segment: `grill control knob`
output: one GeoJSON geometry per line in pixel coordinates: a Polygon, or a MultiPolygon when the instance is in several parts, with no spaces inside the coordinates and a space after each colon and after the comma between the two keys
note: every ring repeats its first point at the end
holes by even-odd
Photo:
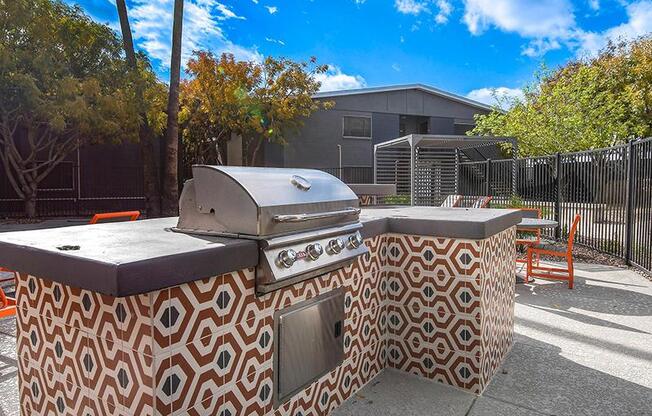
{"type": "Polygon", "coordinates": [[[286,268],[290,268],[294,263],[297,259],[297,254],[295,251],[291,249],[287,249],[280,252],[277,259],[278,264],[286,268]]]}
{"type": "Polygon", "coordinates": [[[318,243],[313,243],[315,244],[310,244],[306,247],[306,251],[310,259],[315,260],[317,260],[323,253],[323,247],[318,243]]]}
{"type": "Polygon", "coordinates": [[[328,251],[332,254],[337,254],[341,252],[345,247],[345,243],[344,239],[340,238],[335,238],[337,239],[330,240],[328,244],[328,251]]]}
{"type": "Polygon", "coordinates": [[[350,249],[355,249],[359,247],[363,244],[363,240],[361,235],[358,231],[356,233],[348,237],[348,245],[350,249]]]}

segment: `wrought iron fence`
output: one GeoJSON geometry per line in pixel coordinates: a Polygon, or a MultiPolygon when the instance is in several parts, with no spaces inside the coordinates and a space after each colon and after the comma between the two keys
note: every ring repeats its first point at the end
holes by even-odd
{"type": "Polygon", "coordinates": [[[559,225],[556,229],[544,231],[550,238],[565,239],[576,213],[582,217],[576,238],[577,243],[624,259],[629,263],[652,272],[652,165],[652,137],[611,148],[530,158],[460,163],[458,171],[458,193],[464,195],[493,195],[492,207],[522,206],[540,209],[544,218],[557,220],[559,225]]]}
{"type": "MultiPolygon", "coordinates": [[[[102,157],[100,150],[93,150],[95,155],[83,157],[79,152],[55,168],[39,185],[36,201],[37,216],[69,216],[90,215],[96,212],[130,210],[144,210],[143,172],[142,165],[137,164],[125,165],[115,165],[115,161],[122,158],[102,157]]],[[[4,172],[0,162],[0,217],[21,217],[25,215],[24,203],[15,192],[4,172]]],[[[124,153],[134,148],[127,148],[124,153]]],[[[106,153],[111,152],[110,147],[106,153]]]]}

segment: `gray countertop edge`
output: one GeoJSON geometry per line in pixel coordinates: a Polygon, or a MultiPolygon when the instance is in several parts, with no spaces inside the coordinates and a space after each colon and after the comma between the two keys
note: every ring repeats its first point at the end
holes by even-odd
{"type": "Polygon", "coordinates": [[[424,219],[402,218],[389,218],[389,231],[394,233],[412,235],[418,235],[449,238],[455,238],[477,240],[488,238],[505,230],[517,224],[521,219],[521,213],[517,211],[483,221],[473,222],[462,218],[452,221],[435,221],[424,219]]]}
{"type": "Polygon", "coordinates": [[[488,238],[518,224],[521,220],[522,214],[518,211],[510,211],[500,216],[480,221],[470,221],[462,217],[458,220],[449,220],[445,221],[420,218],[394,217],[367,219],[361,220],[364,226],[361,232],[364,238],[370,238],[385,233],[391,233],[449,238],[472,239],[483,239],[488,238]]]}
{"type": "MultiPolygon", "coordinates": [[[[145,293],[255,266],[258,262],[258,242],[251,240],[238,240],[226,245],[195,250],[123,263],[96,260],[0,241],[0,263],[3,267],[80,288],[119,297],[145,293]]],[[[439,237],[471,239],[484,239],[515,225],[521,220],[521,212],[512,210],[494,218],[478,221],[471,221],[462,217],[458,220],[444,220],[390,216],[386,217],[362,219],[363,227],[361,232],[365,239],[389,232],[393,233],[439,237]]]]}
{"type": "Polygon", "coordinates": [[[26,246],[14,245],[0,242],[0,249],[3,267],[72,286],[112,296],[121,297],[145,293],[251,267],[255,267],[258,261],[258,246],[256,241],[243,240],[238,242],[224,246],[193,251],[122,264],[109,263],[36,249],[26,246]]]}

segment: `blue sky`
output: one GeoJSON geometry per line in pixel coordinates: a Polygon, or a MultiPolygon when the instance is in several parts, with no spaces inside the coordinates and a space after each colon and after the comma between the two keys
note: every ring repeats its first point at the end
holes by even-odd
{"type": "MultiPolygon", "coordinates": [[[[609,39],[631,38],[652,32],[652,0],[317,0],[185,0],[183,55],[185,60],[195,49],[209,49],[216,53],[229,51],[241,59],[260,59],[265,55],[283,56],[297,60],[307,60],[311,55],[330,66],[329,72],[321,78],[323,90],[343,89],[396,84],[422,83],[485,102],[491,102],[491,90],[496,89],[503,94],[514,94],[532,79],[532,75],[542,63],[553,67],[575,58],[594,55],[609,39]]],[[[150,56],[161,79],[167,80],[172,20],[173,0],[126,0],[137,47],[150,56]]],[[[78,4],[94,19],[119,29],[115,0],[65,0],[72,4],[78,4]]]]}

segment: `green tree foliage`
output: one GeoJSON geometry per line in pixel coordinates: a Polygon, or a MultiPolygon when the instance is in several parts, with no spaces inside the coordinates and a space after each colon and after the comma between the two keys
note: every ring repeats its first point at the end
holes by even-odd
{"type": "Polygon", "coordinates": [[[509,108],[504,112],[498,109],[487,115],[476,115],[476,128],[468,133],[480,135],[511,136],[518,139],[520,156],[532,156],[608,147],[652,134],[652,36],[629,42],[611,43],[594,58],[571,62],[555,70],[542,69],[537,75],[534,83],[524,89],[524,98],[502,103],[502,108],[509,108]]]}
{"type": "Polygon", "coordinates": [[[321,84],[314,79],[314,74],[326,72],[328,66],[316,64],[314,57],[309,63],[268,57],[262,63],[238,61],[230,54],[223,54],[218,58],[208,52],[197,52],[187,64],[189,79],[183,82],[181,92],[181,112],[180,117],[183,127],[183,140],[186,161],[190,163],[220,163],[224,161],[222,154],[223,145],[232,133],[243,137],[244,164],[255,165],[261,144],[267,141],[286,145],[287,137],[301,126],[306,118],[319,109],[332,107],[332,103],[313,100],[311,96],[319,90],[321,84]]]}
{"type": "Polygon", "coordinates": [[[0,162],[15,192],[24,200],[27,216],[34,216],[38,184],[69,154],[85,143],[137,141],[140,120],[134,85],[136,78],[150,87],[145,94],[146,108],[152,112],[153,128],[160,131],[162,123],[158,83],[146,61],[140,59],[139,74],[127,69],[119,37],[107,26],[94,22],[77,7],[68,6],[59,1],[45,0],[0,0],[0,162]]]}

